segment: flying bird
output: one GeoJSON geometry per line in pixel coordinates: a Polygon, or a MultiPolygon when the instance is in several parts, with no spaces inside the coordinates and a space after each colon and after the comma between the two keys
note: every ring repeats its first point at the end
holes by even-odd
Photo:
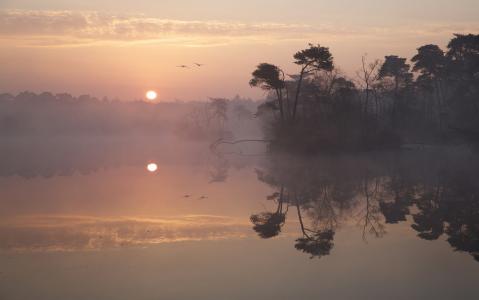
{"type": "Polygon", "coordinates": [[[199,67],[203,66],[205,64],[200,63],[196,63],[196,61],[194,64],[199,67]]]}
{"type": "Polygon", "coordinates": [[[180,68],[189,68],[189,66],[185,65],[180,65],[176,67],[180,68]]]}

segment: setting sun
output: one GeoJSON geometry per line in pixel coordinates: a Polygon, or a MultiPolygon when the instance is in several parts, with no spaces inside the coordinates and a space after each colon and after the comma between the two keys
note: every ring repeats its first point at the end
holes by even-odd
{"type": "Polygon", "coordinates": [[[155,91],[151,90],[150,90],[146,92],[146,98],[149,100],[155,100],[157,97],[157,93],[155,91]]]}

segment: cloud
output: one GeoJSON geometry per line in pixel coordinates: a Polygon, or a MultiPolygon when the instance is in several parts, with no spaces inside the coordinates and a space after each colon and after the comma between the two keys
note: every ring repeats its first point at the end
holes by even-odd
{"type": "Polygon", "coordinates": [[[385,27],[374,27],[331,24],[314,25],[294,23],[257,23],[210,21],[191,21],[154,18],[139,14],[133,15],[103,13],[99,12],[63,11],[0,10],[0,39],[16,41],[17,44],[40,46],[65,46],[86,45],[104,43],[113,44],[136,43],[162,43],[198,46],[215,46],[247,41],[252,42],[264,42],[302,40],[310,40],[329,36],[345,38],[380,38],[385,39],[398,36],[437,35],[450,35],[455,32],[477,32],[479,28],[478,23],[470,24],[416,24],[403,26],[385,27]]]}
{"type": "Polygon", "coordinates": [[[301,24],[263,23],[222,22],[218,21],[188,21],[152,18],[141,15],[118,15],[95,12],[49,11],[36,11],[4,10],[0,13],[0,36],[4,38],[27,39],[48,44],[107,42],[127,42],[150,41],[182,42],[186,40],[197,42],[197,39],[206,39],[206,43],[214,42],[226,38],[230,39],[243,37],[256,38],[260,37],[281,38],[289,38],[301,36],[316,31],[312,26],[301,24]]]}

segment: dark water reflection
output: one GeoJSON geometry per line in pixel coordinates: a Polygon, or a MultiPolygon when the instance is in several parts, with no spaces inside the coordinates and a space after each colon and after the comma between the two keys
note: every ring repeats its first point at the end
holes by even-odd
{"type": "Polygon", "coordinates": [[[277,203],[277,210],[270,212],[261,212],[250,215],[255,230],[261,238],[270,238],[280,234],[282,228],[289,214],[297,214],[301,236],[296,239],[295,248],[314,257],[319,257],[330,254],[334,246],[333,242],[335,233],[342,223],[356,222],[364,240],[367,236],[382,237],[387,231],[387,226],[411,220],[411,229],[417,233],[418,238],[429,240],[445,238],[453,250],[466,252],[479,262],[479,161],[477,156],[464,152],[444,151],[421,151],[417,153],[402,152],[359,157],[323,157],[312,159],[281,157],[271,158],[266,167],[257,170],[258,179],[277,190],[266,198],[277,203]]]}
{"type": "MultiPolygon", "coordinates": [[[[304,158],[287,155],[247,155],[247,151],[221,151],[213,155],[206,145],[178,144],[145,140],[130,141],[91,139],[87,141],[55,141],[39,144],[29,140],[0,145],[0,266],[0,299],[84,299],[92,297],[96,299],[257,299],[315,299],[321,295],[329,299],[478,299],[477,281],[479,270],[479,157],[466,149],[428,148],[412,151],[304,158]],[[147,163],[158,164],[158,170],[148,173],[147,163]],[[103,282],[103,288],[98,288],[95,282],[103,282]],[[143,289],[139,295],[132,291],[139,288],[143,289]]],[[[264,149],[253,149],[252,153],[264,153],[264,149]]]]}

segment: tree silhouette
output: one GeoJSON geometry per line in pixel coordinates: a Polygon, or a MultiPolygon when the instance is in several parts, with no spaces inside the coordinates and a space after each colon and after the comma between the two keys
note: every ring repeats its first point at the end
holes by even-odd
{"type": "Polygon", "coordinates": [[[419,72],[420,74],[416,81],[424,86],[430,86],[437,104],[437,109],[436,113],[439,124],[439,129],[442,133],[444,125],[443,115],[445,100],[445,93],[444,78],[447,65],[447,60],[443,51],[436,45],[429,44],[418,48],[418,53],[410,60],[414,63],[413,70],[415,72],[419,72]]]}
{"type": "Polygon", "coordinates": [[[260,213],[251,215],[250,220],[254,225],[253,230],[257,232],[260,237],[265,239],[270,238],[276,236],[281,232],[281,228],[285,221],[285,214],[277,212],[272,213],[270,212],[262,212],[260,213]]]}
{"type": "Polygon", "coordinates": [[[302,50],[298,52],[294,55],[294,63],[301,66],[301,68],[297,82],[296,91],[293,106],[292,118],[295,119],[296,115],[299,98],[304,77],[313,72],[322,70],[331,71],[333,68],[333,58],[330,52],[329,53],[329,48],[318,45],[309,44],[309,48],[302,50]]]}
{"type": "Polygon", "coordinates": [[[325,230],[327,231],[318,232],[311,236],[305,236],[301,238],[296,239],[295,248],[303,252],[311,255],[310,259],[316,257],[320,258],[323,256],[329,255],[331,250],[333,247],[334,231],[330,230],[325,230]]]}
{"type": "Polygon", "coordinates": [[[449,100],[450,106],[454,114],[454,129],[465,136],[467,140],[471,140],[477,143],[479,140],[479,49],[479,35],[470,34],[466,35],[456,34],[448,45],[448,49],[446,56],[450,61],[450,65],[448,68],[448,76],[451,95],[449,100]]]}
{"type": "Polygon", "coordinates": [[[276,200],[278,204],[276,212],[263,212],[256,214],[252,214],[250,218],[251,221],[254,225],[253,230],[257,232],[260,237],[266,239],[271,238],[277,236],[281,232],[281,228],[284,224],[286,219],[286,213],[288,212],[283,212],[284,192],[284,188],[281,188],[281,191],[273,194],[267,197],[268,200],[276,200]]]}
{"type": "Polygon", "coordinates": [[[411,85],[413,76],[409,71],[410,67],[406,62],[406,58],[401,58],[395,55],[385,56],[385,60],[381,67],[379,71],[379,78],[384,80],[390,78],[393,80],[393,98],[392,109],[391,111],[393,128],[397,128],[398,108],[399,104],[403,103],[398,103],[401,97],[400,92],[411,85]]]}
{"type": "Polygon", "coordinates": [[[466,73],[466,75],[473,76],[478,73],[479,65],[479,35],[469,34],[465,35],[461,34],[455,34],[455,38],[452,39],[448,44],[448,48],[447,57],[452,60],[456,67],[460,68],[460,71],[466,73]]]}
{"type": "Polygon", "coordinates": [[[365,103],[364,104],[364,115],[366,118],[369,108],[369,103],[372,93],[375,97],[375,118],[378,119],[379,109],[379,102],[378,102],[376,86],[379,78],[379,72],[380,60],[374,60],[373,62],[367,63],[366,59],[366,55],[363,55],[361,61],[361,69],[355,73],[359,79],[360,85],[364,92],[365,103]]]}
{"type": "Polygon", "coordinates": [[[444,51],[439,48],[439,46],[430,44],[421,47],[417,49],[418,53],[410,60],[415,63],[412,70],[416,72],[420,72],[421,76],[425,76],[429,78],[436,78],[441,76],[445,70],[446,64],[446,60],[445,56],[444,51]]]}
{"type": "Polygon", "coordinates": [[[256,70],[252,74],[253,78],[250,80],[249,84],[254,87],[259,87],[264,90],[268,91],[273,90],[276,94],[277,99],[276,99],[279,110],[280,110],[281,118],[283,121],[285,118],[283,103],[283,90],[285,87],[284,74],[282,70],[278,67],[272,64],[262,63],[257,66],[256,70]]]}
{"type": "Polygon", "coordinates": [[[412,75],[409,71],[410,67],[406,62],[406,58],[401,58],[392,54],[391,56],[386,56],[384,62],[379,71],[379,77],[382,78],[389,77],[393,78],[394,82],[394,90],[396,94],[400,87],[404,86],[410,83],[412,79],[412,75]]]}

